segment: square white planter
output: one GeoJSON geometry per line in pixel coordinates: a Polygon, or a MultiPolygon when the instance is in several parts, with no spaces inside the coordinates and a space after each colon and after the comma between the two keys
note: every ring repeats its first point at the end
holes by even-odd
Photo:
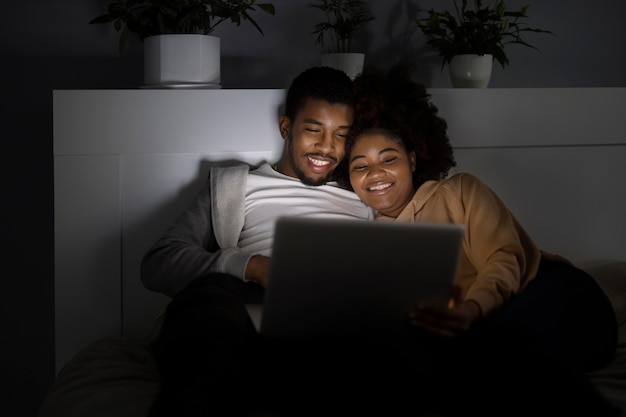
{"type": "Polygon", "coordinates": [[[197,34],[168,34],[148,37],[144,39],[144,79],[145,87],[163,88],[181,86],[191,86],[219,88],[221,80],[220,75],[220,38],[214,36],[197,34]]]}
{"type": "Polygon", "coordinates": [[[493,62],[493,56],[490,54],[481,55],[471,54],[461,54],[453,57],[449,64],[450,76],[453,87],[458,88],[487,88],[489,84],[492,72],[493,62]]]}

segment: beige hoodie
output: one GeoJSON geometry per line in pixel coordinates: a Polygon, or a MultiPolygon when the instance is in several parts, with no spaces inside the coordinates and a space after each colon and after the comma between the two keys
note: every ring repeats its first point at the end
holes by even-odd
{"type": "Polygon", "coordinates": [[[492,190],[475,176],[465,173],[459,173],[447,179],[439,181],[428,181],[419,188],[409,203],[396,219],[380,215],[377,219],[399,221],[453,223],[463,225],[465,229],[464,243],[455,280],[461,287],[464,300],[474,300],[479,304],[483,318],[498,309],[513,295],[521,291],[536,275],[542,254],[534,242],[501,200],[492,190]]]}

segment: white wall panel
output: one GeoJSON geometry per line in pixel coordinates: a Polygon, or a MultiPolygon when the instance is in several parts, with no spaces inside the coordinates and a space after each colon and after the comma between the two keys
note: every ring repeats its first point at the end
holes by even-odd
{"type": "Polygon", "coordinates": [[[626,145],[609,146],[588,146],[509,148],[460,149],[455,151],[458,164],[456,171],[471,172],[485,181],[503,200],[542,249],[560,254],[574,261],[608,258],[626,260],[626,174],[626,145]]]}
{"type": "Polygon", "coordinates": [[[81,347],[88,342],[102,338],[118,336],[121,330],[121,246],[120,234],[121,230],[119,190],[120,184],[118,157],[106,155],[82,155],[78,156],[54,156],[55,192],[54,198],[55,252],[55,346],[57,371],[81,347]]]}
{"type": "Polygon", "coordinates": [[[438,107],[440,115],[448,121],[450,138],[455,147],[547,146],[556,145],[623,144],[626,142],[624,130],[624,120],[626,97],[626,88],[552,88],[542,89],[536,88],[488,89],[439,89],[431,90],[433,103],[438,107]]]}
{"type": "Polygon", "coordinates": [[[254,90],[54,90],[55,110],[55,131],[54,154],[115,154],[241,152],[266,151],[282,147],[282,141],[278,128],[278,121],[284,93],[282,89],[260,89],[254,90]]]}

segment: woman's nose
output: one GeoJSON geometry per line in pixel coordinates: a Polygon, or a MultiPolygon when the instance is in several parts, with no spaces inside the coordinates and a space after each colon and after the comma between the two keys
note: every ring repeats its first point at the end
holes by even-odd
{"type": "Polygon", "coordinates": [[[385,172],[383,168],[378,165],[370,165],[370,168],[368,174],[370,177],[377,178],[384,176],[385,172]]]}

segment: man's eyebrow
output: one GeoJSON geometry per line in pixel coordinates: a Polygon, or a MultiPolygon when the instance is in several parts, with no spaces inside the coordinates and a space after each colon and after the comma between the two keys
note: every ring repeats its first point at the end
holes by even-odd
{"type": "MultiPolygon", "coordinates": [[[[323,126],[323,123],[315,119],[309,118],[305,119],[304,119],[303,123],[313,124],[321,126],[323,126]]],[[[337,128],[341,129],[350,129],[352,125],[342,125],[337,128]]]]}

